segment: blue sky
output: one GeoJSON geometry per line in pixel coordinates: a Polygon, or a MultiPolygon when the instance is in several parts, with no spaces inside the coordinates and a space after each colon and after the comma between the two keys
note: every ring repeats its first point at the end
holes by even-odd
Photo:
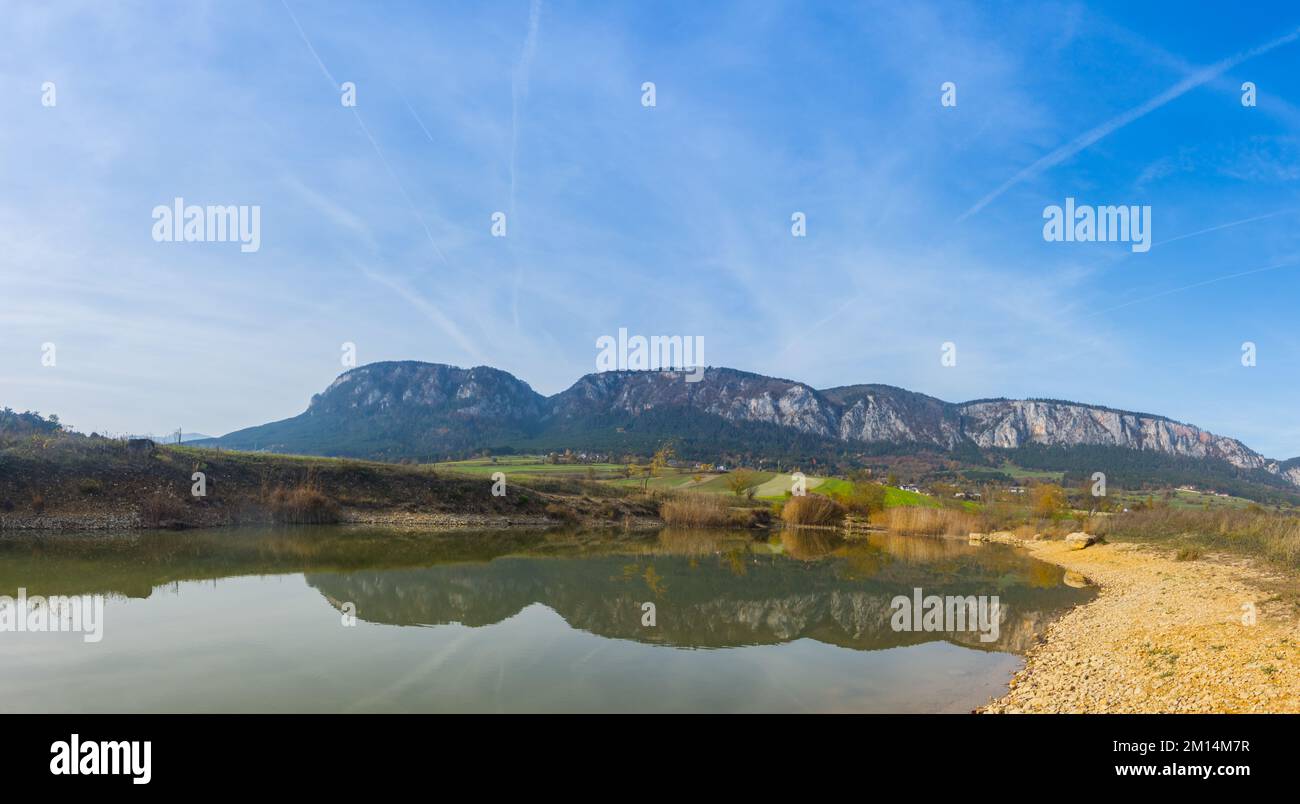
{"type": "Polygon", "coordinates": [[[626,326],[631,333],[703,335],[707,362],[797,379],[819,387],[866,382],[891,383],[954,401],[992,396],[1065,398],[1163,414],[1232,436],[1273,457],[1300,455],[1300,334],[1294,326],[1300,277],[1300,12],[1288,4],[1204,7],[1179,3],[638,3],[504,2],[459,4],[282,2],[60,3],[8,6],[0,35],[0,404],[55,413],[82,431],[159,432],[179,427],[215,434],[296,414],[341,371],[340,344],[355,342],[360,363],[399,358],[499,367],[552,394],[595,367],[596,339],[626,326]],[[1082,203],[1151,205],[1154,247],[1142,255],[1119,243],[1045,243],[1042,209],[1069,196],[1082,203]],[[260,205],[262,248],[247,255],[230,243],[154,243],[150,210],[179,196],[191,203],[260,205]],[[357,107],[343,107],[337,83],[356,83],[357,107]],[[493,212],[507,212],[508,237],[490,236],[493,212]],[[808,237],[790,236],[792,212],[807,214],[808,237]],[[942,82],[957,84],[957,106],[940,106],[942,82]],[[1241,366],[1242,342],[1257,343],[1258,365],[1241,366]],[[1242,82],[1257,84],[1258,106],[1242,107],[1242,82]],[[940,365],[942,343],[957,344],[957,366],[940,365]],[[644,81],[656,83],[656,107],[641,106],[644,81]],[[40,104],[44,81],[55,82],[57,106],[40,104]],[[57,365],[41,365],[41,344],[56,344],[57,365]]]}

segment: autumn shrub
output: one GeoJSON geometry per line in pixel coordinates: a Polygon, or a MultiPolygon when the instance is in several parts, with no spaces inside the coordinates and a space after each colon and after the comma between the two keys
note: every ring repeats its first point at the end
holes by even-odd
{"type": "Polygon", "coordinates": [[[816,494],[808,494],[801,496],[793,496],[784,503],[780,516],[786,524],[796,526],[829,526],[842,522],[846,514],[845,508],[830,498],[816,494]]]}
{"type": "Polygon", "coordinates": [[[756,473],[747,469],[739,468],[734,470],[726,475],[725,482],[729,490],[737,497],[744,496],[748,490],[752,488],[758,481],[758,477],[756,473]]]}
{"type": "Polygon", "coordinates": [[[273,521],[279,524],[330,524],[340,521],[340,509],[339,504],[312,485],[302,485],[288,489],[281,486],[271,492],[266,502],[273,521]]]}
{"type": "Polygon", "coordinates": [[[666,499],[661,504],[659,510],[660,517],[668,525],[679,527],[699,528],[720,527],[730,524],[732,520],[730,507],[724,498],[714,494],[698,492],[684,492],[666,499]]]}

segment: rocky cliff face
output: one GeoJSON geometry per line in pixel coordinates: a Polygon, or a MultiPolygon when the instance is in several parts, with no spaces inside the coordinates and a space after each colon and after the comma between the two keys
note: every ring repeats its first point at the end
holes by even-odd
{"type": "Polygon", "coordinates": [[[841,440],[872,442],[908,442],[930,444],[951,449],[964,439],[957,407],[932,397],[898,388],[881,385],[855,385],[825,390],[819,393],[839,407],[837,434],[841,440]]]}
{"type": "Polygon", "coordinates": [[[709,369],[701,382],[687,383],[681,372],[631,371],[608,372],[586,375],[572,387],[548,400],[547,417],[562,420],[620,412],[635,416],[653,409],[685,409],[718,416],[728,421],[771,424],[826,438],[835,438],[839,428],[837,410],[812,388],[800,383],[728,369],[709,369]]]}
{"type": "Polygon", "coordinates": [[[324,392],[313,396],[307,412],[311,415],[346,414],[351,413],[362,415],[410,410],[434,411],[462,417],[515,421],[534,421],[540,416],[545,398],[509,373],[489,367],[462,369],[446,365],[408,361],[365,365],[341,374],[324,392]]]}
{"type": "Polygon", "coordinates": [[[1029,444],[1056,446],[1091,445],[1120,447],[1194,458],[1218,458],[1243,469],[1265,469],[1271,463],[1236,440],[1212,434],[1193,426],[1150,415],[1131,413],[1066,402],[1023,400],[994,400],[959,405],[963,433],[978,446],[1014,449],[1029,444]]]}
{"type": "Polygon", "coordinates": [[[701,381],[688,384],[680,371],[617,371],[586,375],[560,394],[545,398],[510,374],[487,366],[468,369],[412,361],[372,364],[348,371],[314,399],[302,416],[227,435],[218,442],[231,447],[379,457],[429,456],[450,450],[516,444],[549,433],[578,449],[588,433],[613,430],[615,425],[643,422],[658,436],[670,437],[692,428],[707,435],[711,422],[726,422],[743,439],[746,425],[793,433],[821,442],[917,444],[948,450],[961,446],[1014,449],[1030,445],[1118,447],[1192,459],[1218,459],[1243,470],[1263,470],[1300,486],[1300,460],[1281,463],[1264,458],[1240,442],[1158,416],[1051,400],[985,400],[956,404],[887,385],[858,385],[819,390],[798,382],[724,368],[707,368],[701,381]]]}
{"type": "Polygon", "coordinates": [[[1239,468],[1281,473],[1300,486],[1300,465],[1287,472],[1238,441],[1157,416],[1060,401],[1024,400],[994,400],[955,404],[910,391],[883,385],[856,385],[818,391],[800,383],[725,369],[709,369],[700,383],[686,383],[680,374],[669,372],[612,372],[589,375],[548,402],[548,416],[571,419],[594,411],[618,410],[635,416],[652,409],[681,408],[718,416],[732,422],[776,424],[807,434],[842,441],[913,443],[951,449],[966,441],[982,448],[1014,449],[1032,444],[1051,446],[1112,446],[1198,459],[1217,458],[1239,468]]]}
{"type": "Polygon", "coordinates": [[[1300,486],[1300,458],[1294,458],[1266,467],[1270,471],[1275,472],[1288,480],[1295,485],[1300,486]]]}

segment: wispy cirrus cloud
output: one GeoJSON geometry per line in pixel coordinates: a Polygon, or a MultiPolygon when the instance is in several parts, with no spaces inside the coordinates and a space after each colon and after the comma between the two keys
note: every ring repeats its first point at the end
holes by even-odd
{"type": "Polygon", "coordinates": [[[1136,121],[1196,88],[1220,76],[1225,72],[1248,60],[1293,43],[1300,38],[1300,28],[1248,50],[1222,60],[1195,72],[1144,102],[1088,130],[1022,169],[977,201],[957,218],[959,222],[975,215],[1011,188],[1043,172],[1064,162],[1110,134],[1136,121]]]}

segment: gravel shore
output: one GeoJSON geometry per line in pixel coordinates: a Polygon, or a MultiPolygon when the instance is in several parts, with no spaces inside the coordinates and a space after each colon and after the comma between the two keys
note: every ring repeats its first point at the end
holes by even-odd
{"type": "Polygon", "coordinates": [[[1009,693],[978,710],[985,713],[1153,713],[1300,712],[1300,633],[1294,608],[1264,591],[1272,577],[1246,562],[1217,556],[1191,561],[1177,561],[1165,551],[1128,544],[1102,544],[1075,551],[1060,541],[1023,542],[1030,555],[1083,575],[1101,587],[1097,599],[1069,612],[1050,626],[1041,642],[1029,651],[1025,668],[1012,677],[1009,693]],[[1255,625],[1246,624],[1253,607],[1255,625]]]}

